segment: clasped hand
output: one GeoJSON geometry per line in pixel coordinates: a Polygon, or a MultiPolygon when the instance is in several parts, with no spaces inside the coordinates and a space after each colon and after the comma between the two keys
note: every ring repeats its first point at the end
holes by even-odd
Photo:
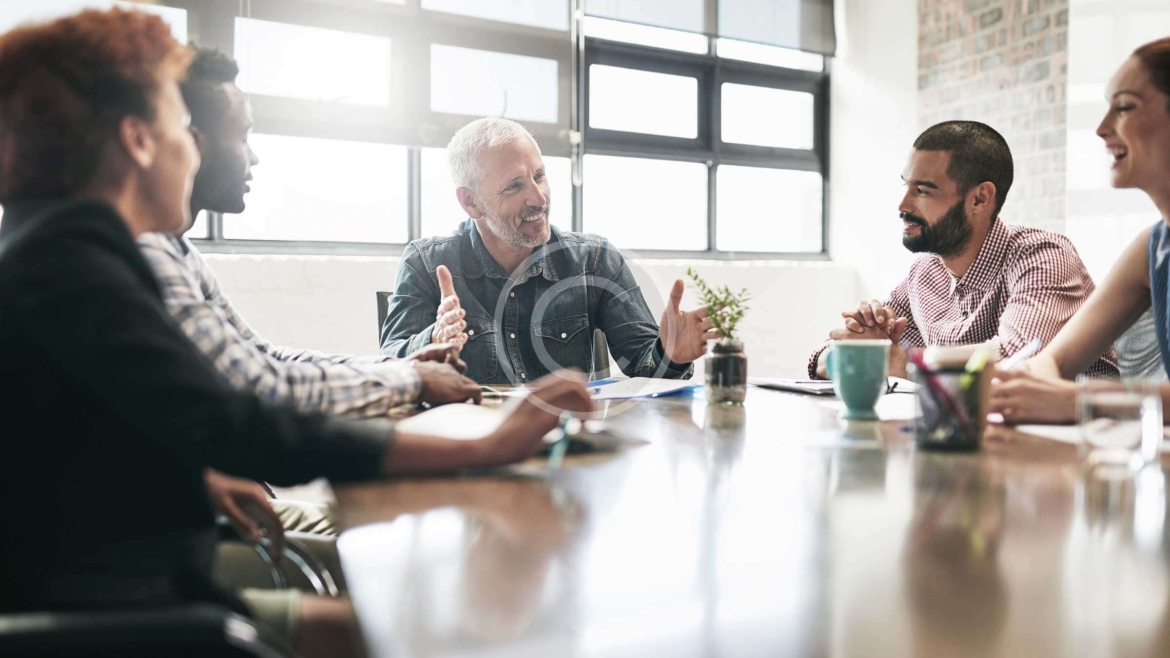
{"type": "Polygon", "coordinates": [[[890,339],[895,345],[899,345],[910,319],[903,317],[899,318],[892,307],[884,306],[876,300],[861,302],[856,310],[845,311],[841,314],[845,321],[845,329],[837,329],[830,332],[829,338],[836,340],[877,339],[890,339]]]}
{"type": "MultiPolygon", "coordinates": [[[[832,330],[829,334],[829,339],[841,341],[869,339],[889,339],[892,343],[890,351],[888,372],[892,376],[907,377],[906,366],[907,356],[900,344],[909,322],[908,318],[898,317],[893,308],[883,305],[876,300],[862,301],[856,310],[843,311],[841,315],[844,319],[844,328],[832,330]]],[[[822,351],[816,369],[817,376],[827,378],[826,351],[822,351]]]]}

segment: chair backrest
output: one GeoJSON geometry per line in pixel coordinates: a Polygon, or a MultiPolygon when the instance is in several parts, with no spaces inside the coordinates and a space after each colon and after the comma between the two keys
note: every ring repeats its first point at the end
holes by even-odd
{"type": "Polygon", "coordinates": [[[380,346],[382,338],[382,333],[388,313],[389,301],[394,292],[378,291],[376,292],[378,323],[378,340],[380,346]]]}
{"type": "Polygon", "coordinates": [[[594,349],[593,380],[609,379],[610,367],[610,360],[605,333],[600,329],[595,329],[594,336],[594,349]]]}

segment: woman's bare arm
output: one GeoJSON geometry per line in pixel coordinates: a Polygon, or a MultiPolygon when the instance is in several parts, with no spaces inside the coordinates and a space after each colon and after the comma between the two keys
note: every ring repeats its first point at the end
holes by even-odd
{"type": "Polygon", "coordinates": [[[1150,289],[1147,246],[1151,230],[1147,229],[1141,232],[1123,252],[1103,282],[1039,356],[1050,360],[1063,378],[1070,379],[1083,372],[1107,350],[1150,306],[1150,289]]]}

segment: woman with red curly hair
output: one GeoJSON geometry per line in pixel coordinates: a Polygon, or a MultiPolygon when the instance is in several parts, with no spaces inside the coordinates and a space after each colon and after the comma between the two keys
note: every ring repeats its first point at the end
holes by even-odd
{"type": "Polygon", "coordinates": [[[0,201],[6,212],[0,231],[0,446],[0,610],[144,608],[203,601],[218,602],[287,630],[302,656],[342,656],[357,650],[348,603],[335,599],[248,599],[248,606],[212,586],[208,576],[216,534],[205,478],[210,468],[242,477],[290,485],[323,476],[339,480],[507,463],[535,455],[559,417],[548,409],[589,410],[592,404],[580,381],[568,377],[535,386],[496,429],[476,441],[454,441],[340,421],[264,403],[251,394],[233,391],[182,333],[164,308],[156,281],[133,238],[147,231],[174,233],[186,225],[194,170],[199,164],[179,86],[190,56],[157,16],[118,9],[85,12],[46,24],[18,28],[0,37],[0,201]]]}

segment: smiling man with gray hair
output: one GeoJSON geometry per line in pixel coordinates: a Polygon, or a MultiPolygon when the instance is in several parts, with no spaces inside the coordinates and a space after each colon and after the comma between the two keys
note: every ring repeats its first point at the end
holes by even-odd
{"type": "Polygon", "coordinates": [[[594,338],[599,330],[622,371],[629,376],[687,378],[692,372],[691,362],[706,352],[706,340],[718,337],[704,309],[681,311],[682,280],[675,281],[661,321],[657,325],[623,256],[603,237],[559,230],[549,224],[550,190],[539,146],[523,125],[505,119],[479,118],[458,131],[447,147],[456,196],[469,217],[452,235],[415,240],[405,250],[381,338],[382,353],[403,358],[434,342],[461,342],[468,376],[483,384],[524,384],[560,368],[577,368],[598,379],[609,372],[605,346],[594,338]]]}

